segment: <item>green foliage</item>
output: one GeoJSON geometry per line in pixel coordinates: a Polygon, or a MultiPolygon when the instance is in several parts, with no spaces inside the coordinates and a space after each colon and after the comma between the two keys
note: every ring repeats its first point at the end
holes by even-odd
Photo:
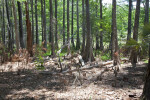
{"type": "Polygon", "coordinates": [[[143,40],[147,43],[150,43],[150,24],[146,24],[143,28],[143,31],[142,36],[143,40]]]}
{"type": "Polygon", "coordinates": [[[144,60],[144,63],[148,63],[148,60],[144,60]]]}
{"type": "Polygon", "coordinates": [[[44,65],[44,62],[43,57],[39,55],[37,58],[38,58],[36,61],[36,69],[39,70],[44,70],[45,69],[43,63],[44,65]]]}
{"type": "Polygon", "coordinates": [[[131,49],[139,50],[139,49],[141,46],[137,41],[131,38],[131,39],[127,41],[126,47],[133,48],[131,49]]]}
{"type": "Polygon", "coordinates": [[[146,58],[148,53],[148,44],[146,44],[146,43],[142,41],[142,43],[138,43],[138,42],[131,38],[129,41],[128,40],[125,46],[125,51],[127,51],[126,54],[128,51],[128,54],[130,50],[135,50],[138,54],[140,57],[141,58],[146,58]]]}
{"type": "Polygon", "coordinates": [[[51,54],[51,47],[50,43],[47,43],[47,50],[44,54],[43,52],[43,56],[50,56],[51,54]]]}
{"type": "Polygon", "coordinates": [[[25,2],[26,1],[27,3],[27,0],[17,0],[20,2],[25,2]]]}
{"type": "Polygon", "coordinates": [[[106,61],[106,60],[110,60],[112,58],[108,55],[103,55],[102,57],[101,55],[101,60],[106,61]]]}
{"type": "MultiPolygon", "coordinates": [[[[102,12],[102,19],[100,19],[100,1],[98,0],[89,0],[90,10],[91,33],[93,37],[93,43],[95,46],[95,38],[96,36],[100,37],[100,31],[104,32],[103,33],[103,42],[106,49],[111,40],[111,36],[112,28],[111,30],[112,20],[112,4],[107,5],[103,3],[102,12]],[[101,27],[102,24],[102,29],[101,27]]],[[[119,46],[121,47],[124,43],[126,43],[127,32],[128,24],[128,4],[123,1],[124,0],[120,0],[118,1],[117,2],[117,10],[116,14],[117,14],[116,18],[117,22],[117,29],[119,46]]],[[[139,22],[139,31],[142,35],[142,39],[138,43],[132,39],[128,41],[126,47],[129,48],[133,48],[137,50],[141,50],[140,53],[146,53],[148,52],[147,45],[150,41],[150,25],[145,25],[144,29],[143,26],[145,24],[143,24],[145,13],[144,7],[141,6],[141,10],[139,22]],[[142,33],[142,29],[143,27],[143,31],[142,33]]],[[[58,39],[59,46],[60,48],[62,44],[63,22],[63,0],[57,0],[57,12],[58,39]]],[[[43,41],[42,40],[42,29],[41,8],[41,0],[37,1],[37,8],[38,22],[39,42],[43,41]]],[[[37,61],[41,66],[43,58],[41,57],[51,55],[51,48],[49,43],[48,45],[47,51],[48,52],[44,53],[41,48],[43,47],[38,47],[37,54],[36,52],[37,61]]],[[[86,4],[84,5],[85,7],[85,16],[83,17],[82,14],[82,0],[79,0],[79,35],[82,36],[82,28],[81,28],[83,19],[86,21],[86,4]]],[[[49,20],[50,16],[49,11],[49,0],[45,0],[46,12],[46,27],[47,25],[46,33],[48,39],[49,33],[49,20]]],[[[76,32],[77,28],[77,17],[76,0],[74,1],[74,5],[73,20],[74,20],[73,33],[76,32]]],[[[25,14],[25,6],[23,2],[28,0],[18,0],[20,1],[22,6],[23,21],[23,25],[24,29],[27,25],[24,23],[26,19],[25,14]]],[[[65,0],[65,33],[68,33],[67,32],[67,3],[65,0]]],[[[70,1],[70,35],[71,33],[71,28],[72,4],[71,0],[70,1]]],[[[107,52],[106,54],[102,54],[102,60],[105,60],[110,58],[107,52]]],[[[63,56],[67,54],[67,48],[64,48],[60,54],[60,56],[63,56]]],[[[135,8],[133,5],[132,14],[132,21],[134,21],[135,13],[135,8]]],[[[53,10],[54,10],[53,14],[53,18],[55,19],[55,1],[53,1],[53,10]]],[[[31,8],[31,2],[30,0],[28,1],[29,5],[29,10],[30,16],[32,12],[30,6],[31,8]]],[[[73,49],[75,48],[71,48],[71,52],[75,52],[77,51],[73,49]]],[[[100,54],[102,53],[98,50],[97,49],[96,54],[100,54]]],[[[13,16],[10,16],[10,18],[13,22],[13,16]]],[[[35,13],[35,9],[33,9],[33,16],[35,13]]],[[[133,25],[135,24],[132,24],[131,28],[133,31],[133,25]]],[[[33,7],[35,6],[35,2],[33,2],[33,7]]],[[[75,39],[76,38],[76,34],[75,33],[74,38],[75,39]]],[[[9,2],[10,7],[12,6],[11,2],[10,4],[9,2]]],[[[30,17],[31,22],[32,21],[32,17],[30,17]]],[[[80,37],[80,38],[82,42],[82,37],[80,37]]],[[[34,23],[34,27],[35,25],[37,23],[34,23]]],[[[54,20],[54,25],[55,25],[55,21],[54,20]]],[[[65,39],[67,36],[67,34],[64,35],[66,35],[65,39]]],[[[16,1],[16,5],[17,7],[17,3],[16,1]]],[[[135,1],[136,0],[132,1],[135,2],[135,1]]],[[[3,5],[2,2],[1,5],[3,5]]]]}
{"type": "Polygon", "coordinates": [[[66,53],[60,53],[59,57],[60,56],[61,57],[66,55],[66,53]]]}
{"type": "Polygon", "coordinates": [[[36,69],[39,70],[44,70],[44,60],[42,56],[43,56],[42,46],[37,46],[35,52],[36,62],[35,60],[36,69]]]}
{"type": "Polygon", "coordinates": [[[98,55],[102,54],[101,53],[101,51],[99,50],[94,50],[94,52],[98,55]]]}
{"type": "Polygon", "coordinates": [[[98,57],[100,57],[102,61],[110,60],[111,59],[109,51],[108,53],[103,52],[99,50],[93,50],[96,55],[98,55],[98,57]]]}
{"type": "Polygon", "coordinates": [[[108,53],[102,53],[101,56],[101,60],[104,61],[112,59],[111,58],[109,51],[108,53]]]}

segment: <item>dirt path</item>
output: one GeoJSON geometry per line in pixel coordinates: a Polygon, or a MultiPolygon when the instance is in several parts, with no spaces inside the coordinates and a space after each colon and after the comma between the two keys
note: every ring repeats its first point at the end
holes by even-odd
{"type": "MultiPolygon", "coordinates": [[[[9,63],[4,66],[0,66],[3,67],[8,70],[3,71],[5,72],[0,72],[0,100],[7,100],[5,99],[14,100],[40,100],[61,99],[65,99],[63,100],[70,99],[89,99],[94,100],[92,99],[107,100],[130,100],[126,98],[132,97],[131,99],[135,100],[141,95],[143,86],[143,79],[145,68],[146,65],[142,63],[138,64],[136,68],[132,68],[130,64],[128,63],[122,64],[122,66],[119,73],[118,74],[117,79],[114,75],[113,70],[111,70],[111,65],[106,66],[99,68],[93,68],[89,70],[84,70],[82,73],[82,77],[79,79],[82,81],[82,85],[80,85],[80,81],[77,80],[73,85],[75,77],[74,74],[66,73],[68,74],[50,75],[52,74],[45,75],[47,74],[41,74],[33,73],[33,68],[32,64],[29,64],[27,70],[25,70],[18,72],[16,71],[18,67],[14,67],[17,68],[12,70],[14,71],[9,71],[10,67],[11,69],[10,63],[9,63]],[[101,72],[104,71],[103,73],[101,72]]],[[[16,62],[12,64],[18,66],[16,62]]]]}

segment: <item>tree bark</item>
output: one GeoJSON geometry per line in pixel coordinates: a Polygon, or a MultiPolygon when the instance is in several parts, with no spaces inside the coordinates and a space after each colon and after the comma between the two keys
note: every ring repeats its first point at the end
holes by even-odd
{"type": "MultiPolygon", "coordinates": [[[[10,12],[10,24],[11,28],[10,26],[11,34],[11,38],[12,44],[11,42],[12,48],[13,49],[14,47],[14,33],[13,26],[14,26],[12,21],[13,19],[12,20],[13,16],[12,7],[13,9],[12,5],[9,4],[13,3],[10,1],[9,0],[8,5],[10,5],[10,9],[11,7],[10,12]]],[[[14,50],[12,50],[12,51],[13,51],[14,50]]]]}
{"type": "MultiPolygon", "coordinates": [[[[49,6],[49,17],[50,15],[49,19],[50,17],[49,29],[49,43],[53,42],[52,41],[52,34],[51,31],[52,33],[51,29],[52,31],[51,23],[52,25],[51,20],[51,6],[49,6]]],[[[51,5],[51,0],[49,0],[49,5],[51,5]]]]}
{"type": "MultiPolygon", "coordinates": [[[[136,41],[138,41],[138,31],[139,23],[140,9],[140,1],[142,0],[137,0],[136,8],[135,17],[134,26],[133,35],[133,39],[136,41]]],[[[137,54],[136,50],[132,50],[131,54],[132,52],[131,62],[133,67],[136,67],[137,59],[137,54]]]]}
{"type": "Polygon", "coordinates": [[[128,19],[128,30],[127,41],[130,40],[131,36],[131,29],[132,17],[131,19],[132,15],[132,0],[129,0],[129,6],[128,19]]]}
{"type": "Polygon", "coordinates": [[[74,23],[73,24],[74,20],[73,22],[74,16],[74,0],[72,0],[72,23],[71,27],[72,25],[71,32],[72,35],[71,42],[74,49],[75,47],[73,35],[73,33],[74,25],[73,27],[74,23]]]}
{"type": "Polygon", "coordinates": [[[44,35],[43,40],[44,38],[43,42],[44,40],[44,48],[47,48],[47,44],[46,31],[46,7],[45,0],[44,0],[44,4],[43,13],[43,37],[44,35]]]}
{"type": "Polygon", "coordinates": [[[2,40],[4,45],[5,43],[5,15],[4,4],[4,0],[3,1],[2,5],[3,4],[2,10],[3,8],[2,12],[3,10],[2,15],[2,21],[3,19],[2,24],[2,40]]]}
{"type": "Polygon", "coordinates": [[[55,0],[55,17],[56,21],[55,26],[55,47],[58,48],[58,36],[57,32],[58,34],[57,29],[57,0],[55,0]]]}
{"type": "Polygon", "coordinates": [[[116,0],[113,0],[112,5],[112,47],[113,61],[114,63],[113,64],[114,66],[118,65],[118,59],[117,59],[119,55],[118,55],[117,51],[118,53],[118,45],[117,32],[116,18],[116,0]]]}
{"type": "Polygon", "coordinates": [[[33,0],[31,0],[31,7],[32,19],[32,37],[33,41],[32,39],[32,44],[34,44],[34,16],[33,12],[34,14],[33,5],[33,0]]]}
{"type": "MultiPolygon", "coordinates": [[[[149,59],[147,69],[147,73],[145,79],[144,85],[143,92],[141,96],[141,99],[144,100],[150,100],[150,42],[149,44],[149,59]]],[[[145,25],[149,23],[149,16],[148,18],[149,14],[149,0],[146,0],[146,4],[144,5],[146,5],[145,14],[145,25]]]]}
{"type": "Polygon", "coordinates": [[[52,0],[50,0],[50,19],[51,31],[50,29],[51,33],[51,37],[52,35],[51,40],[51,56],[54,57],[55,56],[55,52],[54,41],[54,37],[53,24],[53,11],[52,7],[53,9],[52,4],[52,0]]]}
{"type": "Polygon", "coordinates": [[[144,84],[143,92],[141,96],[141,100],[150,100],[150,47],[149,49],[149,61],[147,67],[147,71],[144,84]]]}
{"type": "MultiPolygon", "coordinates": [[[[103,42],[103,31],[100,31],[100,50],[102,51],[104,49],[103,42]]],[[[102,2],[102,0],[100,0],[100,18],[101,22],[103,19],[102,15],[103,17],[102,9],[102,5],[103,7],[102,2]]],[[[100,29],[102,29],[102,24],[100,24],[100,29]]]]}
{"type": "Polygon", "coordinates": [[[44,13],[43,6],[43,0],[41,0],[41,22],[42,34],[42,43],[44,40],[44,23],[43,25],[44,21],[44,18],[43,13],[44,15],[43,11],[44,13]]]}
{"type": "Polygon", "coordinates": [[[67,0],[67,36],[68,48],[68,56],[70,53],[70,24],[69,11],[69,0],[67,0]]]}
{"type": "Polygon", "coordinates": [[[11,55],[13,49],[12,46],[12,39],[11,28],[11,24],[9,15],[8,2],[9,1],[5,0],[6,8],[7,17],[8,25],[8,36],[9,40],[8,41],[8,48],[10,52],[11,55]]]}
{"type": "Polygon", "coordinates": [[[91,27],[90,23],[91,25],[90,19],[89,6],[89,0],[86,0],[86,19],[87,25],[86,23],[87,31],[87,35],[86,46],[85,51],[83,55],[83,59],[85,62],[90,61],[94,61],[95,60],[93,54],[92,42],[91,31],[90,25],[91,27]]]}
{"type": "Polygon", "coordinates": [[[28,6],[27,2],[25,2],[26,16],[26,20],[27,34],[27,46],[28,54],[29,52],[30,56],[33,56],[32,47],[32,37],[31,24],[29,17],[29,13],[28,6]]]}
{"type": "Polygon", "coordinates": [[[146,4],[144,5],[146,5],[145,10],[145,16],[144,23],[147,24],[149,23],[149,0],[146,0],[146,4]]]}
{"type": "MultiPolygon", "coordinates": [[[[99,46],[99,37],[98,30],[96,30],[96,49],[97,51],[100,47],[99,46]]],[[[98,16],[97,17],[98,10],[98,5],[96,5],[96,19],[98,16]]],[[[98,3],[98,0],[96,0],[96,3],[98,3]]],[[[98,28],[97,27],[97,29],[98,29],[98,28]]]]}
{"type": "MultiPolygon", "coordinates": [[[[3,23],[1,22],[3,18],[2,17],[2,9],[1,11],[2,7],[1,9],[2,6],[0,6],[0,16],[1,14],[0,19],[0,23],[3,23]]],[[[1,30],[0,39],[0,43],[2,43],[2,31],[3,33],[2,28],[3,28],[1,24],[1,28],[0,26],[1,30]]],[[[2,3],[2,2],[1,1],[1,3],[2,3]]]]}
{"type": "Polygon", "coordinates": [[[63,0],[63,45],[65,45],[65,0],[63,0]]]}
{"type": "Polygon", "coordinates": [[[35,17],[36,29],[36,44],[39,44],[39,40],[38,29],[38,20],[37,7],[37,0],[35,0],[35,17]]]}
{"type": "Polygon", "coordinates": [[[138,41],[138,31],[139,23],[140,9],[140,1],[142,0],[137,0],[136,8],[135,17],[134,26],[133,35],[133,39],[137,41],[138,41]]]}
{"type": "Polygon", "coordinates": [[[20,39],[19,37],[20,41],[20,46],[21,48],[25,48],[24,41],[24,37],[23,39],[24,35],[23,30],[22,17],[22,10],[21,5],[19,1],[17,1],[18,7],[19,21],[19,33],[20,39]]]}
{"type": "Polygon", "coordinates": [[[83,37],[82,44],[82,53],[84,53],[85,49],[85,9],[84,4],[85,6],[85,2],[86,1],[82,0],[82,18],[83,16],[82,25],[82,39],[83,37]]]}
{"type": "Polygon", "coordinates": [[[77,6],[76,4],[77,10],[77,36],[76,49],[80,49],[80,44],[79,31],[79,13],[78,4],[78,0],[77,1],[77,6]]]}
{"type": "Polygon", "coordinates": [[[14,18],[15,28],[15,32],[16,46],[16,50],[18,54],[19,51],[19,37],[17,23],[17,16],[15,4],[15,1],[14,0],[12,2],[13,6],[13,10],[14,18]]]}

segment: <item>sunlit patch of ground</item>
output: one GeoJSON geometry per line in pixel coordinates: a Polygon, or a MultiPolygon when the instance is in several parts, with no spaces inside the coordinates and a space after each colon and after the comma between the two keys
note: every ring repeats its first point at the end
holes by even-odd
{"type": "MultiPolygon", "coordinates": [[[[145,68],[146,65],[142,62],[138,64],[136,68],[131,67],[131,64],[127,63],[121,65],[123,66],[121,67],[117,77],[116,78],[114,74],[111,65],[109,65],[99,68],[93,68],[89,70],[84,70],[85,76],[81,78],[81,80],[83,84],[81,86],[79,81],[77,80],[74,85],[73,83],[76,77],[74,75],[66,74],[59,75],[43,74],[34,73],[35,67],[33,63],[31,63],[25,66],[20,67],[22,63],[20,62],[18,66],[18,63],[8,63],[4,65],[1,66],[2,71],[0,73],[0,100],[10,99],[17,100],[23,100],[21,99],[28,100],[39,100],[60,99],[91,99],[112,100],[125,100],[126,97],[133,96],[136,98],[140,96],[142,92],[143,84],[143,80],[145,68]],[[102,74],[100,79],[96,77],[95,76],[102,72],[106,67],[109,69],[102,74]],[[22,70],[18,73],[18,68],[27,69],[22,71],[22,70]]],[[[58,66],[54,64],[56,62],[49,61],[50,63],[47,62],[47,67],[52,66],[58,66]]]]}

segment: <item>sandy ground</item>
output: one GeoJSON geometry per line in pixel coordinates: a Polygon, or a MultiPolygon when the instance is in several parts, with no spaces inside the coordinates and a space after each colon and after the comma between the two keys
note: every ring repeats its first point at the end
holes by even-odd
{"type": "MultiPolygon", "coordinates": [[[[21,62],[20,63],[16,62],[10,63],[10,62],[0,66],[0,100],[49,100],[53,99],[53,100],[57,99],[64,100],[69,99],[67,100],[82,99],[88,99],[92,100],[96,99],[101,100],[138,100],[142,92],[144,78],[145,68],[146,64],[142,63],[143,62],[138,63],[136,68],[131,67],[131,63],[126,63],[122,64],[119,72],[118,73],[117,77],[115,77],[114,72],[112,69],[111,65],[104,66],[102,67],[98,67],[82,71],[81,74],[82,77],[78,77],[76,81],[75,80],[77,72],[72,73],[60,74],[39,74],[39,73],[35,71],[35,68],[34,63],[25,64],[21,62]]],[[[49,60],[45,62],[45,66],[51,70],[54,71],[58,70],[52,67],[56,66],[54,61],[50,60],[49,60]]]]}

